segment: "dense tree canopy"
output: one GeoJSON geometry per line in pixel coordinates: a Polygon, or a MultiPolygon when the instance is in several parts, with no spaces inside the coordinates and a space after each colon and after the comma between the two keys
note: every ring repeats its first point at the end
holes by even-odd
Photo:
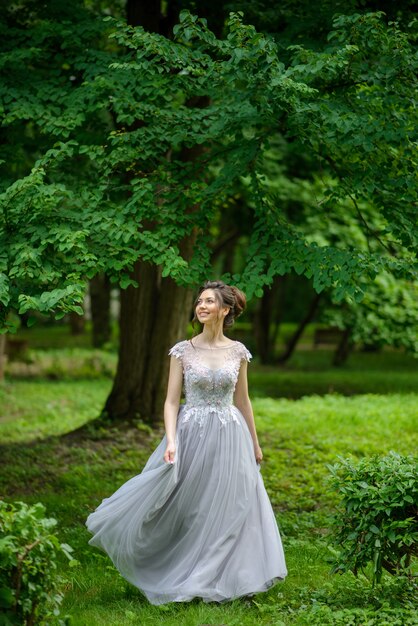
{"type": "Polygon", "coordinates": [[[131,283],[129,272],[138,258],[157,264],[181,284],[194,284],[209,271],[211,260],[211,224],[236,188],[245,189],[252,225],[244,267],[233,279],[246,287],[248,294],[261,295],[263,286],[293,269],[313,279],[315,290],[332,289],[335,299],[363,297],[361,277],[372,278],[383,269],[410,278],[416,276],[417,223],[416,218],[416,53],[406,33],[378,13],[337,16],[325,45],[317,49],[295,44],[283,51],[273,38],[248,25],[242,13],[230,15],[223,36],[216,36],[201,19],[183,10],[172,39],[112,19],[100,20],[81,4],[74,8],[57,1],[47,11],[11,10],[3,15],[1,108],[3,145],[0,281],[3,322],[9,309],[71,311],[82,299],[85,278],[104,271],[125,286],[131,283]],[[344,246],[310,240],[298,226],[298,215],[288,214],[269,184],[265,157],[278,137],[294,152],[306,153],[322,189],[314,212],[324,223],[349,201],[363,230],[382,245],[365,250],[351,241],[344,246]],[[193,231],[198,235],[192,259],[188,261],[181,254],[181,240],[193,231]],[[366,201],[380,217],[378,232],[371,228],[361,207],[366,201]],[[200,157],[185,163],[180,151],[203,146],[200,157]]]}

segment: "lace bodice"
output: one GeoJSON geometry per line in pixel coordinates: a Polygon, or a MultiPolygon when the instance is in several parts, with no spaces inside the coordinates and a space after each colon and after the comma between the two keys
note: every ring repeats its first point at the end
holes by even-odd
{"type": "MultiPolygon", "coordinates": [[[[250,360],[252,356],[245,346],[240,342],[236,341],[227,346],[213,349],[194,346],[190,341],[186,340],[176,344],[170,349],[169,354],[181,360],[183,366],[185,398],[184,411],[198,410],[199,416],[204,411],[210,410],[227,411],[232,416],[232,412],[227,410],[233,406],[233,396],[242,360],[250,360]]],[[[222,422],[226,416],[220,416],[222,422]]]]}

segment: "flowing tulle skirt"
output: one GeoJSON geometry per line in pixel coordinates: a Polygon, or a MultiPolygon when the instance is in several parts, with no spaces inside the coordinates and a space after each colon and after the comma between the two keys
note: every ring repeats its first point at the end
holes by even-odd
{"type": "Polygon", "coordinates": [[[195,597],[220,602],[266,590],[287,574],[281,540],[272,508],[264,486],[259,466],[255,460],[251,436],[242,414],[234,406],[216,410],[209,407],[188,410],[184,405],[179,412],[176,440],[177,449],[174,464],[166,464],[163,458],[166,445],[165,435],[149,458],[142,472],[124,484],[89,516],[86,523],[93,536],[89,543],[107,552],[116,567],[125,578],[141,590],[153,605],[176,601],[188,601],[195,597]]]}

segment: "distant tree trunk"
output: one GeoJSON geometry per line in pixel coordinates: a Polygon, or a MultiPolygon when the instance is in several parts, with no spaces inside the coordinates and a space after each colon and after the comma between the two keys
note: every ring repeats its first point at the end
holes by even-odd
{"type": "MultiPolygon", "coordinates": [[[[222,262],[222,273],[224,274],[228,273],[233,274],[235,252],[236,250],[236,244],[238,237],[238,233],[236,232],[230,236],[228,240],[223,243],[219,241],[219,245],[218,249],[222,246],[223,259],[222,262]]],[[[211,259],[215,260],[216,256],[214,253],[211,259]]]]}
{"type": "Polygon", "coordinates": [[[85,329],[85,319],[84,315],[79,315],[74,312],[70,312],[69,317],[70,331],[71,335],[75,336],[83,334],[85,329]]]}
{"type": "Polygon", "coordinates": [[[315,295],[311,302],[308,310],[305,316],[300,323],[297,329],[288,342],[286,347],[284,351],[280,356],[278,360],[279,363],[284,363],[290,358],[294,351],[307,325],[307,324],[311,322],[318,308],[319,303],[321,299],[321,294],[315,294],[315,295]]]}
{"type": "Polygon", "coordinates": [[[285,306],[286,286],[286,276],[277,276],[274,278],[274,282],[277,283],[277,295],[276,297],[277,301],[275,307],[276,309],[273,322],[273,326],[271,336],[271,344],[274,348],[276,345],[280,325],[282,321],[285,306]]]}
{"type": "Polygon", "coordinates": [[[266,288],[260,301],[254,317],[254,331],[258,355],[261,363],[266,364],[274,361],[275,347],[275,343],[274,339],[277,337],[277,330],[279,323],[281,313],[279,304],[277,301],[280,288],[283,282],[283,277],[277,276],[274,280],[271,288],[266,288]],[[275,310],[277,314],[274,316],[275,310]]]}
{"type": "Polygon", "coordinates": [[[343,334],[339,343],[335,351],[333,359],[333,365],[338,366],[343,365],[346,361],[353,347],[353,343],[351,337],[352,333],[352,329],[349,327],[344,330],[343,334]]]}
{"type": "Polygon", "coordinates": [[[0,334],[0,381],[4,380],[5,366],[7,357],[6,356],[6,335],[4,334],[0,334]]]}
{"type": "Polygon", "coordinates": [[[272,295],[271,290],[266,288],[258,304],[254,319],[254,328],[257,351],[261,363],[266,364],[271,360],[272,354],[272,347],[270,344],[272,304],[272,295]]]}
{"type": "Polygon", "coordinates": [[[23,328],[27,328],[28,326],[28,321],[30,317],[30,313],[28,312],[24,312],[26,313],[18,314],[21,324],[21,325],[23,328]]]}
{"type": "Polygon", "coordinates": [[[372,353],[381,352],[382,350],[382,346],[377,343],[364,343],[362,347],[362,352],[372,353]]]}
{"type": "Polygon", "coordinates": [[[126,4],[126,15],[128,24],[135,26],[138,25],[142,25],[147,30],[155,32],[159,32],[161,19],[161,0],[147,0],[146,2],[139,0],[128,0],[126,4]]]}
{"type": "Polygon", "coordinates": [[[89,287],[92,323],[92,342],[94,347],[99,348],[109,341],[111,336],[110,311],[111,284],[109,278],[104,274],[99,274],[90,280],[89,287]]]}

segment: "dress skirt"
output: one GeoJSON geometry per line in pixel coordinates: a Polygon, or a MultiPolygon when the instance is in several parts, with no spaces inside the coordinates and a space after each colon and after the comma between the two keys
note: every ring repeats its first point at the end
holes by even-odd
{"type": "Polygon", "coordinates": [[[163,457],[166,446],[166,435],[149,458],[142,472],[124,484],[88,517],[86,524],[93,536],[88,543],[105,551],[123,576],[144,593],[152,604],[186,601],[198,597],[204,600],[221,602],[267,590],[287,573],[281,540],[276,521],[255,456],[251,436],[243,416],[236,407],[189,407],[182,405],[178,415],[174,464],[165,463],[163,457]]]}

